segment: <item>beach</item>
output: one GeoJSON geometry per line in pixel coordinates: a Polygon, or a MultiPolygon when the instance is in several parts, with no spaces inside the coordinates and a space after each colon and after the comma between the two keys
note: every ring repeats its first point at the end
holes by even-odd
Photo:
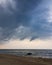
{"type": "Polygon", "coordinates": [[[0,54],[0,65],[52,65],[52,59],[44,58],[36,58],[23,56],[18,56],[6,54],[0,54]]]}

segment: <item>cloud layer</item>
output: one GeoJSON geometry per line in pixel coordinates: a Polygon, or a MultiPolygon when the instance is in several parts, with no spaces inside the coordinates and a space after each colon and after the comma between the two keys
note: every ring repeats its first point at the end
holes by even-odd
{"type": "Polygon", "coordinates": [[[17,39],[15,38],[22,40],[26,38],[32,40],[36,39],[37,38],[42,38],[40,39],[49,38],[51,35],[52,37],[52,6],[51,8],[52,4],[52,2],[51,4],[52,0],[49,1],[49,0],[44,1],[46,0],[0,0],[0,41],[12,39],[10,38],[15,39],[17,39]]]}

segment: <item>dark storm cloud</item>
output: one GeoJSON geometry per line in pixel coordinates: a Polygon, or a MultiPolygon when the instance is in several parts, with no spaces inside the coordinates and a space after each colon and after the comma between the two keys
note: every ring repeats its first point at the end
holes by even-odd
{"type": "Polygon", "coordinates": [[[13,11],[13,10],[9,5],[8,8],[9,8],[11,12],[13,12],[13,14],[5,13],[1,5],[0,10],[1,10],[0,13],[0,26],[4,28],[11,28],[9,29],[13,28],[17,28],[15,27],[19,25],[20,27],[21,23],[23,25],[24,24],[25,26],[28,22],[29,25],[29,21],[30,17],[28,13],[27,15],[27,12],[35,8],[36,6],[37,8],[37,6],[40,2],[42,0],[38,1],[40,0],[29,0],[31,1],[27,0],[19,0],[15,1],[17,2],[16,6],[17,5],[16,11],[13,11]]]}
{"type": "Polygon", "coordinates": [[[13,9],[10,4],[10,6],[8,5],[7,9],[6,7],[6,12],[0,4],[0,25],[1,29],[0,33],[1,31],[0,36],[0,40],[7,40],[11,38],[17,38],[23,40],[21,39],[30,38],[32,40],[38,38],[42,38],[47,37],[51,35],[52,31],[51,26],[52,28],[52,23],[51,25],[48,21],[47,23],[47,19],[46,19],[48,14],[47,13],[49,9],[49,7],[48,9],[49,4],[48,0],[47,1],[43,0],[14,0],[16,3],[16,9],[13,9]],[[46,4],[47,2],[47,6],[46,4]],[[9,13],[8,11],[9,9],[9,13]]]}

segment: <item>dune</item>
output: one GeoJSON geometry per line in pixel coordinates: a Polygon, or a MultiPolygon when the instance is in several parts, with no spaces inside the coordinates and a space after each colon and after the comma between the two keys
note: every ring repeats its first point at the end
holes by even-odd
{"type": "Polygon", "coordinates": [[[36,58],[24,56],[18,56],[6,54],[0,54],[0,65],[52,65],[52,59],[44,58],[36,58]]]}

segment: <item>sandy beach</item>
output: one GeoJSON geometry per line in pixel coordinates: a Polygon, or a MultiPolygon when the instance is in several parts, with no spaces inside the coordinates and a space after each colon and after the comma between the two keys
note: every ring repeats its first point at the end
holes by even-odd
{"type": "Polygon", "coordinates": [[[52,59],[39,58],[26,57],[22,57],[13,55],[4,54],[0,54],[0,65],[52,65],[52,59]]]}

